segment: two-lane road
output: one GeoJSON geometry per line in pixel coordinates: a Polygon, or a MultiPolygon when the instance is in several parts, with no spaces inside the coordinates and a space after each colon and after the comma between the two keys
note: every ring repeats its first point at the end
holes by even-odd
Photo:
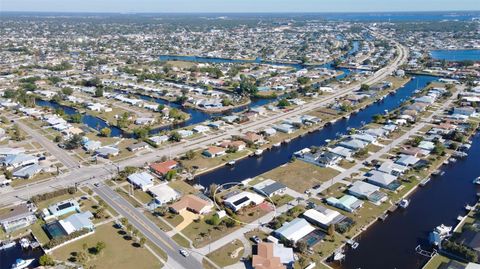
{"type": "Polygon", "coordinates": [[[193,254],[186,258],[179,253],[180,247],[173,240],[154,223],[149,219],[146,216],[117,193],[107,186],[103,185],[99,185],[98,187],[92,186],[93,191],[99,195],[107,204],[124,217],[149,240],[164,251],[168,257],[167,263],[165,265],[166,268],[178,269],[182,268],[189,269],[198,269],[203,268],[201,262],[195,259],[193,254]]]}

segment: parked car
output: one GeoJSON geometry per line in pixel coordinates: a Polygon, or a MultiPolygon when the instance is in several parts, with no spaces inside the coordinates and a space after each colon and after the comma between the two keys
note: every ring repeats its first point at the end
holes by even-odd
{"type": "Polygon", "coordinates": [[[258,244],[262,241],[261,240],[258,236],[254,235],[256,236],[252,236],[251,239],[251,240],[257,244],[258,244]]]}

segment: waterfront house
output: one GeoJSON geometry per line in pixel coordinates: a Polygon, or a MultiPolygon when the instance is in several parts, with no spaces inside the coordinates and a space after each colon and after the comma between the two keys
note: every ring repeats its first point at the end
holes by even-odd
{"type": "Polygon", "coordinates": [[[233,141],[227,140],[225,140],[221,142],[219,146],[225,148],[231,148],[237,151],[240,151],[245,149],[246,148],[246,144],[245,142],[240,140],[233,141]]]}
{"type": "Polygon", "coordinates": [[[377,140],[376,136],[371,136],[373,135],[358,133],[360,134],[356,134],[350,135],[351,140],[352,139],[354,139],[362,141],[369,143],[375,143],[377,140]]]}
{"type": "Polygon", "coordinates": [[[157,163],[153,163],[149,165],[151,171],[158,176],[162,178],[163,177],[170,171],[177,168],[178,166],[178,162],[174,160],[166,160],[168,161],[157,163]]]}
{"type": "Polygon", "coordinates": [[[285,222],[282,227],[274,231],[274,234],[280,239],[284,239],[292,241],[295,243],[297,242],[312,232],[315,231],[315,227],[314,227],[303,218],[297,218],[289,222],[285,222]]]}
{"type": "Polygon", "coordinates": [[[363,133],[366,134],[379,138],[387,136],[390,132],[389,131],[382,128],[370,128],[365,130],[364,129],[363,133]]]}
{"type": "Polygon", "coordinates": [[[340,198],[330,197],[325,200],[327,204],[346,211],[349,212],[353,212],[355,211],[362,206],[364,202],[351,195],[344,195],[340,198]]]}
{"type": "Polygon", "coordinates": [[[341,157],[345,158],[349,158],[353,155],[354,151],[350,149],[340,146],[338,146],[332,149],[327,149],[331,152],[341,157]]]}
{"type": "Polygon", "coordinates": [[[36,208],[34,204],[23,203],[10,208],[0,215],[0,224],[5,232],[9,233],[28,226],[36,222],[37,219],[35,215],[36,208]]]}
{"type": "Polygon", "coordinates": [[[141,189],[142,191],[146,191],[148,188],[153,187],[154,182],[153,181],[154,177],[150,174],[147,172],[139,172],[141,173],[136,173],[132,174],[127,177],[127,180],[136,187],[141,189]]]}
{"type": "Polygon", "coordinates": [[[371,170],[373,171],[368,172],[368,177],[366,178],[367,182],[380,187],[383,188],[391,190],[396,190],[401,184],[397,181],[397,177],[391,174],[389,174],[375,170],[371,170]]]}
{"type": "Polygon", "coordinates": [[[269,128],[265,128],[262,132],[262,134],[266,136],[266,137],[270,137],[275,135],[278,132],[273,128],[267,127],[269,128]]]}
{"type": "Polygon", "coordinates": [[[49,210],[50,214],[56,217],[60,217],[60,216],[74,212],[80,212],[80,207],[78,203],[75,199],[69,199],[67,200],[61,201],[52,205],[51,204],[48,208],[48,212],[49,210]]]}
{"type": "Polygon", "coordinates": [[[378,171],[396,176],[399,176],[403,174],[408,168],[402,164],[394,163],[394,162],[390,160],[385,160],[377,169],[378,171]]]}
{"type": "Polygon", "coordinates": [[[267,179],[253,186],[253,188],[256,192],[268,197],[271,197],[275,195],[283,195],[285,192],[287,188],[285,185],[270,179],[267,179]]]}
{"type": "Polygon", "coordinates": [[[421,160],[413,155],[401,154],[399,159],[394,162],[396,163],[405,166],[413,166],[419,162],[421,160]]]}
{"type": "Polygon", "coordinates": [[[148,191],[154,198],[155,203],[160,206],[177,199],[181,197],[180,193],[175,190],[165,183],[161,184],[159,184],[148,188],[148,191]]]}
{"type": "Polygon", "coordinates": [[[250,192],[244,191],[229,197],[228,198],[224,200],[224,204],[235,212],[236,212],[243,208],[247,206],[253,205],[257,205],[263,202],[264,200],[265,199],[261,196],[257,194],[250,192]]]}
{"type": "Polygon", "coordinates": [[[364,199],[368,200],[377,205],[387,200],[388,196],[384,193],[380,191],[380,187],[359,180],[355,182],[349,187],[348,192],[352,195],[358,197],[356,198],[364,199]]]}
{"type": "Polygon", "coordinates": [[[262,136],[257,134],[253,132],[246,132],[245,135],[244,135],[241,137],[245,142],[255,144],[262,144],[265,142],[262,136]]]}
{"type": "Polygon", "coordinates": [[[304,218],[311,223],[325,230],[331,225],[334,225],[340,222],[346,218],[345,216],[334,210],[332,210],[322,206],[318,206],[314,209],[309,209],[302,214],[303,218],[304,218]]]}
{"type": "Polygon", "coordinates": [[[72,215],[63,220],[59,220],[58,222],[61,226],[65,232],[67,234],[71,234],[71,233],[85,229],[90,230],[88,231],[93,231],[95,226],[91,220],[92,218],[93,220],[93,214],[89,211],[85,211],[87,212],[77,213],[72,215]]]}
{"type": "Polygon", "coordinates": [[[204,150],[202,154],[207,157],[212,158],[224,155],[226,154],[226,149],[221,147],[213,146],[211,146],[204,150]]]}
{"type": "Polygon", "coordinates": [[[435,148],[435,144],[433,142],[429,141],[421,141],[419,145],[418,144],[418,148],[419,148],[428,152],[430,152],[435,148]]]}
{"type": "Polygon", "coordinates": [[[342,147],[356,151],[357,150],[365,148],[368,144],[369,143],[360,140],[354,139],[348,139],[341,142],[337,144],[342,147]]]}
{"type": "Polygon", "coordinates": [[[187,210],[197,214],[203,214],[201,215],[207,214],[211,211],[214,205],[212,201],[207,197],[202,194],[195,195],[191,194],[182,197],[181,199],[170,206],[170,210],[178,214],[185,210],[187,210]]]}
{"type": "Polygon", "coordinates": [[[156,118],[143,117],[141,118],[139,118],[135,119],[135,125],[149,125],[154,124],[156,120],[154,119],[156,118]]]}
{"type": "Polygon", "coordinates": [[[284,123],[282,124],[278,124],[273,126],[273,128],[277,131],[288,134],[293,133],[295,131],[295,127],[289,124],[284,123]]]}

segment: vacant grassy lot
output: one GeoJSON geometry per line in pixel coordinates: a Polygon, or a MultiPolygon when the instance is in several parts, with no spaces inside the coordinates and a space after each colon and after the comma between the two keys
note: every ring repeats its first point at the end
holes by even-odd
{"type": "Polygon", "coordinates": [[[233,153],[229,153],[225,155],[213,158],[209,158],[202,155],[203,150],[201,150],[196,152],[194,159],[188,160],[185,159],[181,161],[183,166],[190,169],[195,168],[197,169],[197,173],[220,165],[221,165],[233,160],[235,160],[248,155],[252,152],[248,150],[244,150],[233,153]]]}
{"type": "Polygon", "coordinates": [[[239,225],[233,226],[235,227],[228,228],[222,224],[216,226],[205,223],[207,222],[205,221],[212,217],[213,213],[207,215],[202,219],[198,221],[194,221],[182,230],[182,235],[183,234],[191,240],[193,241],[193,245],[198,248],[207,245],[207,244],[227,235],[240,227],[239,225]]]}
{"type": "Polygon", "coordinates": [[[92,267],[92,266],[98,269],[111,269],[109,268],[124,269],[134,268],[137,269],[146,269],[159,268],[162,266],[160,261],[159,261],[145,248],[133,246],[133,241],[124,239],[123,235],[119,234],[119,230],[109,224],[98,227],[94,234],[80,240],[74,242],[56,250],[52,254],[56,259],[67,260],[75,258],[71,255],[75,252],[79,252],[83,250],[82,246],[85,244],[90,248],[94,247],[100,240],[106,243],[106,248],[99,255],[89,254],[89,259],[86,263],[86,268],[92,267]]]}
{"type": "Polygon", "coordinates": [[[243,243],[239,240],[235,240],[231,242],[211,253],[206,256],[209,258],[219,266],[222,268],[233,264],[239,261],[243,254],[244,248],[243,243]]]}
{"type": "Polygon", "coordinates": [[[441,255],[438,254],[436,255],[430,259],[430,261],[422,268],[425,269],[437,269],[438,267],[444,263],[448,263],[450,260],[450,259],[441,255]]]}
{"type": "Polygon", "coordinates": [[[338,171],[331,168],[325,168],[321,167],[301,161],[297,160],[296,161],[283,165],[267,172],[259,176],[268,179],[272,179],[282,183],[294,190],[302,193],[306,190],[312,187],[317,184],[319,184],[328,180],[339,174],[338,171]]]}

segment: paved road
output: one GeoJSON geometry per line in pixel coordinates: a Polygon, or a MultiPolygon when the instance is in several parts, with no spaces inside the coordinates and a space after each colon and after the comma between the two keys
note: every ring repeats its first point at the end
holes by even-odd
{"type": "MultiPolygon", "coordinates": [[[[446,108],[450,106],[453,101],[457,97],[453,97],[445,102],[427,118],[418,123],[412,128],[404,134],[390,143],[378,151],[369,156],[365,161],[370,162],[374,160],[378,160],[381,156],[387,153],[392,149],[396,147],[414,135],[423,128],[426,124],[430,123],[433,117],[443,112],[446,108]]],[[[333,178],[333,179],[323,183],[320,188],[315,190],[311,190],[312,195],[315,196],[322,192],[333,185],[337,183],[349,183],[343,180],[347,178],[352,174],[359,171],[361,168],[365,167],[362,162],[361,162],[346,170],[333,178]]]]}
{"type": "Polygon", "coordinates": [[[15,123],[24,131],[43,147],[57,159],[66,167],[70,169],[78,168],[79,164],[74,157],[70,156],[67,152],[57,146],[57,145],[41,134],[38,131],[34,130],[27,125],[20,121],[16,120],[15,123]]]}
{"type": "Polygon", "coordinates": [[[164,232],[160,228],[126,200],[117,193],[107,186],[101,185],[98,187],[92,186],[93,191],[98,194],[101,198],[117,212],[128,219],[130,224],[140,231],[143,235],[160,248],[167,254],[168,258],[165,267],[175,269],[179,268],[192,269],[197,269],[202,268],[202,263],[195,258],[193,254],[188,257],[182,256],[179,252],[180,247],[164,232]]]}
{"type": "MultiPolygon", "coordinates": [[[[71,186],[79,182],[92,182],[112,175],[117,168],[122,169],[127,166],[143,166],[147,163],[155,161],[164,156],[178,156],[190,150],[194,149],[203,148],[213,143],[221,141],[229,138],[233,135],[238,135],[247,131],[254,131],[279,121],[301,115],[325,105],[341,97],[349,94],[353,91],[359,88],[360,84],[366,83],[371,84],[381,81],[388,75],[392,73],[407,60],[408,52],[406,48],[400,44],[396,43],[398,54],[397,58],[388,66],[378,71],[367,79],[350,86],[344,89],[340,89],[335,93],[318,100],[311,102],[285,113],[280,114],[279,113],[244,124],[231,126],[225,131],[212,133],[200,138],[181,143],[146,154],[122,161],[114,165],[93,166],[80,168],[65,174],[52,181],[31,185],[26,188],[4,191],[0,198],[0,205],[18,203],[23,199],[27,199],[32,195],[46,192],[56,187],[71,186]]],[[[56,148],[51,151],[61,150],[56,148]]]]}

